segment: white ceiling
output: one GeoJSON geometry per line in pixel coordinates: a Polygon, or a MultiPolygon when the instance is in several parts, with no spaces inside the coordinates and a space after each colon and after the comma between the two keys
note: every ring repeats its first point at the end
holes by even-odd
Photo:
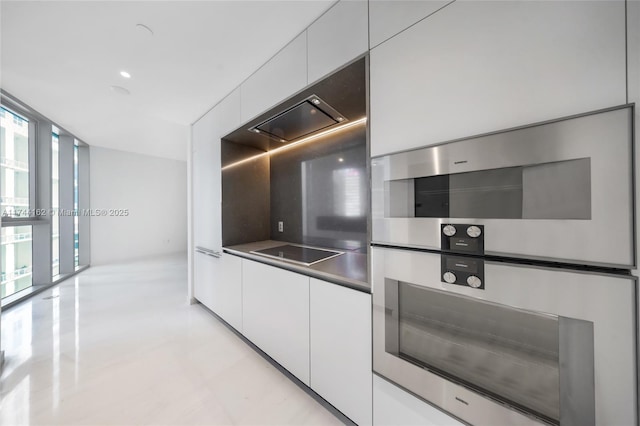
{"type": "Polygon", "coordinates": [[[37,110],[88,144],[164,157],[185,160],[187,152],[188,126],[227,94],[333,4],[336,0],[300,1],[4,1],[0,1],[0,82],[3,89],[37,110]],[[123,95],[109,91],[112,85],[124,86],[132,94],[123,95]],[[152,28],[154,36],[135,26],[140,23],[152,28]],[[118,74],[123,69],[132,74],[128,81],[118,74]]]}

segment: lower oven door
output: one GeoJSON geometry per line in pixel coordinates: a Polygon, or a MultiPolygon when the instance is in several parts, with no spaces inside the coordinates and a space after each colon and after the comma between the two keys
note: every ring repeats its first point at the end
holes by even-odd
{"type": "Polygon", "coordinates": [[[592,273],[479,260],[484,263],[483,289],[441,282],[441,255],[433,253],[373,247],[373,283],[374,371],[460,419],[475,425],[558,424],[563,425],[637,425],[636,318],[635,314],[636,282],[634,277],[592,273]]]}

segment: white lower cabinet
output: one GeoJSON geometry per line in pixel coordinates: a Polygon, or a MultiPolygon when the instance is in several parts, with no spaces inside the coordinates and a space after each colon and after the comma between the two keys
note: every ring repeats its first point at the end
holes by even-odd
{"type": "Polygon", "coordinates": [[[242,272],[242,333],[248,339],[340,411],[359,425],[372,425],[372,420],[371,307],[371,295],[334,284],[250,260],[241,258],[242,272]]]}
{"type": "Polygon", "coordinates": [[[220,264],[219,259],[199,252],[194,252],[194,296],[197,300],[208,308],[214,310],[214,283],[220,269],[220,264]]]}
{"type": "Polygon", "coordinates": [[[243,286],[242,303],[243,335],[304,383],[309,386],[309,277],[256,262],[242,259],[242,280],[243,286]]]}
{"type": "Polygon", "coordinates": [[[375,426],[389,425],[398,426],[409,425],[432,426],[464,426],[461,422],[414,396],[382,378],[374,375],[373,380],[373,421],[375,426]]]}
{"type": "Polygon", "coordinates": [[[219,263],[219,267],[215,278],[213,282],[213,305],[212,310],[238,331],[242,331],[242,261],[239,257],[223,253],[221,258],[217,259],[219,263]]]}
{"type": "Polygon", "coordinates": [[[224,253],[218,258],[197,252],[194,256],[194,297],[201,303],[214,312],[237,330],[242,331],[242,281],[241,258],[224,253]]]}
{"type": "Polygon", "coordinates": [[[371,295],[327,282],[310,278],[310,314],[311,388],[348,417],[359,425],[370,425],[372,421],[371,310],[371,295]]]}

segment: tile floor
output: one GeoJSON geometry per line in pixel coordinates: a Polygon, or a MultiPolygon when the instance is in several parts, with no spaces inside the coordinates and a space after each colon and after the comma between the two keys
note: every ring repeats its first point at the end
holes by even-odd
{"type": "Polygon", "coordinates": [[[0,381],[0,425],[90,425],[213,424],[333,425],[341,422],[247,345],[200,305],[189,305],[186,292],[186,258],[173,256],[155,260],[93,267],[15,307],[2,313],[2,344],[7,359],[0,381]]]}

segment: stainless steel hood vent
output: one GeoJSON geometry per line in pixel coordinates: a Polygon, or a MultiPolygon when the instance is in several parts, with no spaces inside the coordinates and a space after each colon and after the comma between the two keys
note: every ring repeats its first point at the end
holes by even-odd
{"type": "Polygon", "coordinates": [[[248,129],[251,132],[262,134],[283,143],[292,141],[311,134],[348,121],[345,116],[339,113],[316,95],[312,95],[284,111],[275,115],[268,119],[248,129]]]}

